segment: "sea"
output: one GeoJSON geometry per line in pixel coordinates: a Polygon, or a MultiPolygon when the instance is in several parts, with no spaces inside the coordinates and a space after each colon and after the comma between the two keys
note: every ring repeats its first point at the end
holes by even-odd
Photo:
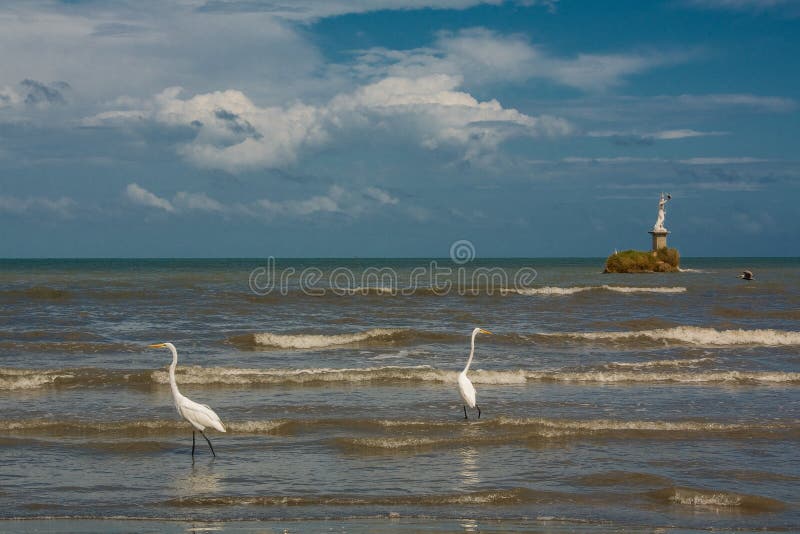
{"type": "Polygon", "coordinates": [[[74,259],[0,260],[0,532],[575,532],[800,531],[800,258],[683,258],[680,273],[603,274],[603,258],[481,259],[457,257],[438,259],[74,259]],[[207,430],[216,458],[200,434],[192,457],[192,429],[174,410],[168,376],[169,350],[148,348],[148,344],[173,342],[178,350],[177,384],[184,395],[216,410],[228,432],[207,430]],[[470,353],[470,335],[477,326],[493,334],[478,334],[469,373],[482,414],[463,406],[456,383],[470,353]],[[739,279],[742,270],[752,270],[755,281],[739,279]]]}

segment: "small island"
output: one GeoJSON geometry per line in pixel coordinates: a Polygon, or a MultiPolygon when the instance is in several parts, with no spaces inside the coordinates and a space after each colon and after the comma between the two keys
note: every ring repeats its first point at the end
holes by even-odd
{"type": "Polygon", "coordinates": [[[607,258],[604,273],[633,273],[656,272],[679,272],[680,255],[677,249],[667,247],[667,236],[670,232],[664,227],[665,211],[665,205],[671,198],[670,194],[661,193],[658,210],[658,218],[652,230],[648,232],[652,235],[652,247],[650,251],[627,250],[620,252],[616,251],[607,258]]]}

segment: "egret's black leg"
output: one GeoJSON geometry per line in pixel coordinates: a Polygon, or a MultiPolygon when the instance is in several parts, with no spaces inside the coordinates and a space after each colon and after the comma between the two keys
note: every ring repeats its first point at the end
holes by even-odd
{"type": "Polygon", "coordinates": [[[476,408],[478,412],[478,418],[479,420],[481,415],[481,411],[479,407],[479,406],[476,405],[476,408]]]}
{"type": "Polygon", "coordinates": [[[193,429],[193,439],[192,454],[191,452],[193,458],[194,457],[195,451],[195,432],[193,429]]]}
{"type": "Polygon", "coordinates": [[[465,419],[468,419],[467,413],[466,406],[464,406],[464,411],[465,419]]]}
{"type": "Polygon", "coordinates": [[[204,433],[202,430],[201,433],[206,440],[209,445],[210,448],[213,456],[216,457],[213,447],[210,441],[204,433]]]}

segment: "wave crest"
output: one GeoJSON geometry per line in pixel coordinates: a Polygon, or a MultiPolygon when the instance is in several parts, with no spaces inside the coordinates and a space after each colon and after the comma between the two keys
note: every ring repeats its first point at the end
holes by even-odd
{"type": "Polygon", "coordinates": [[[381,338],[386,341],[390,341],[395,335],[403,332],[403,330],[378,328],[363,332],[343,334],[325,335],[300,334],[294,335],[288,334],[260,333],[252,335],[255,343],[259,345],[291,349],[309,349],[322,348],[339,345],[347,345],[381,338]]]}
{"type": "MultiPolygon", "coordinates": [[[[474,370],[469,373],[472,383],[486,385],[522,385],[528,382],[646,383],[683,383],[692,384],[715,383],[751,385],[765,384],[788,385],[800,384],[800,373],[775,371],[675,370],[670,369],[658,370],[659,367],[695,366],[706,359],[702,358],[691,360],[669,360],[637,363],[610,363],[600,368],[581,370],[560,369],[539,371],[522,369],[504,370],[474,370]]],[[[314,386],[338,383],[430,383],[455,384],[460,370],[444,370],[424,365],[414,366],[390,366],[355,368],[266,369],[184,366],[176,369],[178,383],[214,386],[256,387],[277,385],[290,386],[314,386]]],[[[167,370],[107,370],[91,368],[59,369],[0,369],[0,390],[27,390],[48,387],[99,387],[120,386],[147,388],[155,384],[169,384],[167,370]]]]}
{"type": "Polygon", "coordinates": [[[506,289],[505,292],[528,296],[541,295],[565,296],[588,291],[609,291],[621,293],[653,293],[670,294],[687,292],[685,287],[664,287],[660,286],[650,287],[614,286],[605,284],[598,286],[579,286],[567,287],[549,286],[533,288],[528,288],[506,289]]]}
{"type": "MultiPolygon", "coordinates": [[[[359,368],[260,369],[251,369],[189,366],[179,368],[176,372],[178,382],[185,384],[210,384],[241,385],[280,384],[286,385],[343,382],[418,381],[449,382],[455,383],[457,374],[455,371],[441,371],[428,366],[399,367],[395,366],[359,368]]],[[[167,371],[153,371],[152,376],[155,382],[165,384],[169,382],[167,371]]]]}
{"type": "Polygon", "coordinates": [[[393,346],[424,342],[445,342],[462,341],[469,338],[463,335],[457,335],[445,332],[434,332],[406,329],[384,328],[374,328],[367,331],[338,334],[308,334],[304,333],[290,334],[280,334],[268,332],[240,335],[229,338],[228,342],[245,349],[265,348],[276,349],[324,349],[341,347],[369,345],[374,346],[389,345],[393,346]]]}
{"type": "Polygon", "coordinates": [[[713,328],[690,326],[679,326],[670,328],[635,331],[605,332],[573,332],[543,333],[542,336],[551,337],[561,337],[584,340],[622,342],[630,340],[649,340],[661,342],[669,341],[694,345],[709,346],[753,345],[775,346],[800,345],[800,332],[769,329],[758,329],[750,330],[740,329],[718,330],[713,328]]]}
{"type": "Polygon", "coordinates": [[[352,496],[334,495],[299,496],[277,495],[262,495],[196,496],[171,499],[164,502],[166,506],[181,507],[242,506],[379,506],[405,505],[428,506],[465,505],[500,505],[519,504],[527,502],[555,502],[566,495],[558,492],[538,491],[523,488],[488,490],[467,493],[418,495],[356,495],[352,496]]]}
{"type": "Polygon", "coordinates": [[[651,498],[663,502],[674,504],[697,507],[728,508],[734,508],[753,513],[771,512],[783,510],[786,506],[782,501],[760,496],[744,494],[722,490],[708,490],[676,486],[667,488],[650,493],[651,498]]]}

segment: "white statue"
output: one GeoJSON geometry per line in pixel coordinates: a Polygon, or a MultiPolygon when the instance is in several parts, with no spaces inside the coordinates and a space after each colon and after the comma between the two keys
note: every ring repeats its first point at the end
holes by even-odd
{"type": "Polygon", "coordinates": [[[658,232],[667,232],[666,228],[664,227],[665,211],[665,205],[671,198],[671,194],[666,194],[662,192],[660,197],[657,220],[653,228],[653,231],[658,232]]]}

